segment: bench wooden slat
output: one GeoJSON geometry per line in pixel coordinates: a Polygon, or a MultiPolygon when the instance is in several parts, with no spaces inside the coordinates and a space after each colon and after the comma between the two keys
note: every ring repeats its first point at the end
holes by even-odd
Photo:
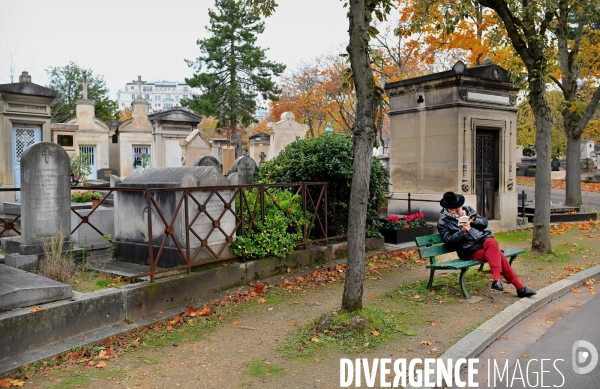
{"type": "Polygon", "coordinates": [[[418,249],[421,259],[423,259],[428,257],[442,255],[450,253],[443,244],[439,245],[427,247],[422,247],[418,249]]]}
{"type": "Polygon", "coordinates": [[[417,247],[428,246],[443,243],[442,239],[440,234],[435,234],[431,235],[424,236],[418,237],[416,237],[415,240],[417,247]]]}
{"type": "Polygon", "coordinates": [[[438,262],[434,264],[427,265],[426,268],[433,268],[439,270],[459,270],[473,266],[481,265],[481,261],[473,260],[466,260],[456,259],[454,260],[445,261],[441,262],[438,262]]]}

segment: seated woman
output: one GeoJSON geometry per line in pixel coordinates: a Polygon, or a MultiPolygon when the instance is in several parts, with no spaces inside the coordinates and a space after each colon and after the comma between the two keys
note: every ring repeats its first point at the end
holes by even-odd
{"type": "Polygon", "coordinates": [[[471,259],[488,262],[493,276],[492,289],[503,291],[503,286],[500,280],[500,274],[502,273],[507,282],[515,286],[518,297],[531,297],[537,293],[526,287],[519,279],[493,237],[491,231],[487,230],[488,223],[485,218],[477,214],[475,210],[468,206],[463,206],[465,200],[464,196],[447,191],[440,202],[442,208],[437,227],[442,239],[449,250],[456,251],[461,259],[471,259]],[[463,219],[459,221],[462,215],[463,219]]]}

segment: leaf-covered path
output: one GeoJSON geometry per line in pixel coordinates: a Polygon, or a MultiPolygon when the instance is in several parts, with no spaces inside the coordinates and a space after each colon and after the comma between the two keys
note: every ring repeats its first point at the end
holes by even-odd
{"type": "MultiPolygon", "coordinates": [[[[339,307],[343,285],[338,274],[343,274],[343,266],[329,266],[268,280],[269,289],[265,295],[255,296],[241,292],[231,293],[209,308],[217,312],[208,317],[202,315],[203,307],[192,309],[172,320],[99,349],[97,353],[86,357],[75,352],[61,357],[63,361],[55,366],[53,361],[46,361],[44,366],[32,367],[8,378],[26,380],[27,387],[46,388],[254,388],[325,388],[340,387],[340,358],[421,358],[438,356],[469,331],[517,300],[513,288],[509,286],[504,294],[489,289],[490,277],[488,273],[469,272],[468,286],[472,294],[483,298],[475,304],[461,303],[454,289],[430,292],[423,288],[428,276],[424,264],[413,256],[390,252],[372,254],[367,261],[369,272],[364,295],[365,306],[379,306],[397,321],[397,335],[375,347],[365,343],[356,352],[339,347],[319,350],[305,358],[290,358],[278,346],[290,335],[319,315],[339,307]],[[232,300],[251,300],[236,304],[232,300]]],[[[517,272],[529,287],[537,289],[584,268],[600,263],[598,255],[600,231],[584,223],[577,228],[568,228],[564,224],[555,228],[552,237],[555,253],[549,257],[537,257],[527,254],[515,262],[517,272]]],[[[503,246],[529,248],[531,231],[497,235],[503,246]]],[[[455,288],[456,276],[436,277],[437,281],[455,288]]]]}

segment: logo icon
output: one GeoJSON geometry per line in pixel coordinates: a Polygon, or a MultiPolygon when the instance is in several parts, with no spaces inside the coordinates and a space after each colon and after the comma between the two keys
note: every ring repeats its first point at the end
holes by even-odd
{"type": "Polygon", "coordinates": [[[584,340],[578,340],[573,344],[572,351],[572,367],[574,372],[581,375],[586,374],[592,371],[596,366],[598,362],[598,352],[594,345],[584,340]]]}

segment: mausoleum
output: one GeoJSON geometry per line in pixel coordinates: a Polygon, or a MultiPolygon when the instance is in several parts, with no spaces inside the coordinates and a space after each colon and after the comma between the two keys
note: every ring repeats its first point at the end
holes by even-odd
{"type": "Polygon", "coordinates": [[[451,70],[387,84],[385,88],[390,100],[390,118],[391,130],[389,154],[391,179],[389,213],[407,214],[407,201],[393,199],[406,199],[410,192],[412,201],[412,212],[423,210],[430,219],[436,220],[440,210],[439,202],[444,192],[451,191],[465,195],[467,205],[471,206],[498,227],[510,227],[517,223],[517,196],[515,179],[516,121],[516,94],[518,90],[511,82],[507,71],[486,59],[482,65],[468,68],[459,60],[451,70]]]}

